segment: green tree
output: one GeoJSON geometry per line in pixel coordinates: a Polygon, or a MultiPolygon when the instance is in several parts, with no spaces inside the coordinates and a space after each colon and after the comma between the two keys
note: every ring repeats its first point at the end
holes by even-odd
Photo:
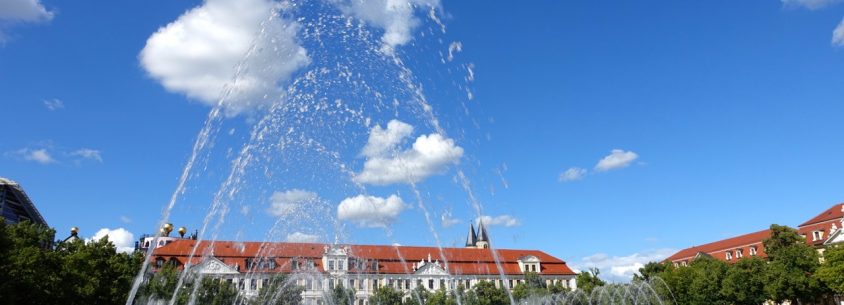
{"type": "Polygon", "coordinates": [[[766,262],[762,259],[755,257],[740,260],[729,268],[723,281],[721,293],[730,304],[739,305],[757,305],[762,304],[768,300],[768,296],[764,289],[765,281],[766,262]]]}
{"type": "Polygon", "coordinates": [[[51,250],[55,234],[55,230],[26,221],[17,224],[7,225],[0,220],[0,233],[4,247],[0,248],[0,254],[3,258],[2,275],[0,275],[0,303],[12,305],[37,304],[62,304],[73,296],[68,294],[67,288],[75,283],[62,281],[61,273],[64,268],[62,258],[58,253],[51,250]]]}
{"type": "Polygon", "coordinates": [[[670,264],[666,263],[654,262],[649,262],[639,269],[637,274],[634,274],[633,281],[643,281],[647,282],[652,280],[655,277],[657,277],[664,272],[669,268],[670,264]]]}
{"type": "MultiPolygon", "coordinates": [[[[227,305],[232,304],[237,300],[238,292],[234,284],[222,280],[218,278],[202,278],[198,288],[193,296],[196,299],[194,304],[213,305],[227,305]]],[[[192,290],[190,286],[186,286],[182,291],[189,292],[192,290]]]]}
{"type": "Polygon", "coordinates": [[[823,293],[823,286],[813,275],[818,268],[819,264],[817,252],[805,242],[804,238],[795,230],[786,226],[771,225],[771,237],[763,241],[770,262],[766,265],[765,290],[772,300],[778,303],[790,301],[794,304],[813,299],[823,293]]]}
{"type": "Polygon", "coordinates": [[[257,296],[249,302],[252,305],[298,305],[302,303],[301,293],[303,292],[304,288],[289,281],[285,275],[278,275],[271,278],[259,291],[257,296]]]}
{"type": "Polygon", "coordinates": [[[440,288],[440,289],[430,294],[426,301],[426,305],[457,305],[456,299],[452,294],[447,292],[444,288],[440,288]]]}
{"type": "Polygon", "coordinates": [[[376,289],[372,296],[370,297],[369,302],[372,305],[401,305],[403,296],[401,292],[396,291],[394,288],[388,286],[384,286],[376,289]]]}
{"type": "Polygon", "coordinates": [[[495,287],[494,283],[490,281],[482,281],[474,286],[472,296],[466,297],[474,303],[468,303],[474,305],[506,305],[510,304],[509,297],[504,289],[495,287]]]}
{"type": "Polygon", "coordinates": [[[342,283],[338,283],[332,291],[331,295],[333,302],[333,304],[338,305],[354,305],[354,296],[355,292],[352,288],[346,289],[342,283]]]}
{"type": "Polygon", "coordinates": [[[720,305],[728,303],[721,293],[722,282],[727,273],[728,267],[726,263],[707,256],[701,256],[693,261],[689,267],[692,271],[689,286],[688,305],[720,305]]]}
{"type": "Polygon", "coordinates": [[[426,288],[421,285],[417,285],[410,293],[410,297],[405,303],[409,305],[426,305],[427,301],[430,296],[430,292],[426,288]]]}
{"type": "Polygon", "coordinates": [[[525,275],[525,279],[524,283],[520,283],[515,286],[512,292],[514,299],[518,300],[522,300],[531,297],[539,297],[547,295],[551,293],[548,288],[544,280],[537,274],[533,272],[526,272],[525,275]]]}
{"type": "Polygon", "coordinates": [[[596,268],[591,268],[587,271],[583,271],[579,273],[576,277],[577,288],[583,290],[588,296],[592,293],[595,288],[606,285],[604,281],[599,278],[600,270],[596,268]]]}
{"type": "Polygon", "coordinates": [[[815,274],[815,277],[822,282],[834,292],[840,295],[844,295],[844,245],[835,245],[826,249],[824,253],[825,262],[820,266],[815,274]]]}
{"type": "Polygon", "coordinates": [[[62,303],[71,305],[76,304],[84,305],[93,304],[117,304],[125,302],[136,272],[140,267],[143,258],[140,253],[129,254],[117,252],[115,247],[106,236],[98,240],[87,242],[77,239],[59,245],[56,250],[62,259],[63,267],[59,275],[65,282],[73,284],[65,286],[65,295],[71,296],[62,303]]]}
{"type": "MultiPolygon", "coordinates": [[[[165,264],[159,271],[151,275],[145,286],[142,286],[142,292],[138,299],[162,300],[167,300],[171,299],[178,283],[179,276],[179,272],[178,268],[171,264],[165,264]]],[[[180,289],[180,291],[184,291],[186,289],[180,289]]]]}

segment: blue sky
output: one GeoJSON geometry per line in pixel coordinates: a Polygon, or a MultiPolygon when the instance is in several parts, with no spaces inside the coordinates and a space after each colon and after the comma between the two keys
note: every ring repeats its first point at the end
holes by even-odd
{"type": "MultiPolygon", "coordinates": [[[[639,2],[635,3],[542,1],[527,5],[473,1],[414,1],[421,9],[385,15],[374,6],[347,6],[343,12],[367,24],[381,48],[393,48],[413,71],[447,133],[432,145],[446,154],[440,159],[425,159],[410,147],[419,138],[437,133],[430,122],[406,112],[372,112],[372,124],[333,131],[354,140],[337,150],[356,175],[365,173],[364,162],[390,158],[364,152],[375,126],[401,134],[402,124],[387,125],[393,118],[413,128],[392,148],[409,159],[421,160],[419,189],[442,245],[460,245],[469,222],[478,216],[454,176],[462,168],[486,214],[497,221],[491,228],[495,247],[541,249],[580,267],[601,266],[609,279],[622,280],[636,263],[660,258],[677,249],[764,228],[773,223],[796,225],[844,199],[844,176],[841,73],[844,69],[843,3],[835,1],[773,1],[639,2]],[[426,12],[432,4],[447,30],[442,34],[426,12]],[[443,59],[454,41],[463,46],[452,61],[443,59]],[[391,24],[409,29],[383,36],[391,24]]],[[[21,182],[49,223],[61,232],[74,225],[90,236],[102,228],[127,230],[135,236],[153,231],[171,195],[220,86],[235,70],[219,72],[223,79],[182,84],[179,78],[209,64],[178,59],[192,42],[152,41],[155,31],[174,22],[188,24],[187,10],[199,7],[211,11],[220,1],[78,2],[6,0],[0,3],[0,18],[0,107],[7,123],[0,147],[0,175],[21,182]]],[[[358,180],[376,200],[374,215],[353,209],[340,213],[337,205],[360,208],[354,183],[319,173],[311,183],[274,177],[265,184],[249,175],[242,201],[233,204],[222,238],[266,239],[264,226],[275,219],[263,214],[277,200],[317,202],[322,216],[341,218],[323,231],[342,231],[347,242],[431,245],[436,243],[407,181],[358,180]],[[388,209],[390,194],[402,199],[401,208],[388,209]]],[[[216,142],[173,211],[173,223],[198,228],[231,158],[226,148],[239,149],[264,110],[251,111],[256,94],[230,98],[216,142]]],[[[257,55],[249,65],[275,67],[261,72],[245,71],[246,76],[270,77],[283,86],[300,72],[335,58],[343,44],[321,48],[308,43],[306,24],[288,33],[290,23],[279,23],[280,53],[257,55]]],[[[323,163],[319,157],[299,157],[311,162],[289,169],[291,174],[319,172],[323,163]]],[[[362,55],[371,67],[397,74],[395,67],[362,55]]],[[[261,10],[222,23],[251,25],[261,10]]],[[[238,62],[243,55],[226,55],[222,44],[210,58],[238,62]]],[[[280,239],[316,222],[309,219],[270,239],[280,239]]],[[[272,159],[271,172],[293,161],[272,159]]],[[[319,230],[315,233],[324,241],[330,234],[319,230]]],[[[407,97],[406,91],[384,91],[407,97]]],[[[312,124],[330,124],[331,117],[312,124]]],[[[225,39],[235,50],[239,42],[225,39]]]]}

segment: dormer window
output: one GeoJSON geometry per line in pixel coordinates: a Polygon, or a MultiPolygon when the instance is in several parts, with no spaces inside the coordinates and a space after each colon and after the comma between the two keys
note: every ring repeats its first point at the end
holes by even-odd
{"type": "Polygon", "coordinates": [[[731,251],[727,251],[726,254],[726,260],[728,261],[732,260],[733,256],[731,251]]]}
{"type": "Polygon", "coordinates": [[[818,241],[823,239],[823,231],[818,230],[813,232],[813,241],[818,241]]]}
{"type": "Polygon", "coordinates": [[[163,267],[164,263],[165,263],[165,259],[161,257],[157,257],[159,258],[156,258],[155,263],[156,268],[160,268],[163,267]]]}
{"type": "Polygon", "coordinates": [[[754,246],[750,248],[750,255],[752,256],[756,256],[757,254],[757,248],[758,247],[754,246]]]}
{"type": "Polygon", "coordinates": [[[736,253],[736,258],[739,259],[743,257],[743,249],[738,249],[734,252],[736,253]]]}

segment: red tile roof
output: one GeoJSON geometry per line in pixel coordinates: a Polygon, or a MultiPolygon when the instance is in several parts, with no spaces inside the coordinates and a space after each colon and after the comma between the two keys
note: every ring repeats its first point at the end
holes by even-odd
{"type": "MultiPolygon", "coordinates": [[[[726,261],[726,252],[741,249],[743,253],[743,258],[751,257],[750,252],[751,247],[756,247],[758,257],[767,257],[762,244],[763,240],[770,237],[770,229],[756,232],[735,237],[703,245],[684,249],[665,259],[672,262],[690,261],[700,253],[704,253],[722,261],[726,261]]],[[[736,261],[735,256],[732,261],[736,261]]]]}
{"type": "Polygon", "coordinates": [[[835,205],[823,212],[811,219],[798,226],[800,227],[809,226],[809,225],[816,224],[832,220],[839,220],[844,217],[844,203],[840,203],[835,205]]]}
{"type": "MultiPolygon", "coordinates": [[[[352,258],[378,260],[378,273],[389,274],[407,274],[413,272],[413,264],[425,260],[430,256],[432,260],[439,260],[444,268],[443,256],[449,262],[448,272],[452,274],[471,275],[492,275],[499,274],[492,252],[488,249],[456,248],[442,248],[442,257],[439,249],[434,247],[357,245],[348,245],[352,258]]],[[[275,257],[279,267],[270,272],[291,272],[290,262],[291,258],[299,258],[312,259],[319,270],[324,271],[321,261],[327,244],[305,243],[275,243],[216,241],[210,254],[230,266],[243,267],[247,258],[262,257],[275,257]]],[[[523,274],[520,270],[517,262],[519,258],[531,255],[540,259],[542,275],[576,275],[564,261],[538,250],[526,250],[498,249],[497,252],[504,274],[511,275],[523,274]]],[[[175,241],[155,250],[153,255],[168,260],[175,257],[182,265],[186,262],[197,241],[187,239],[175,241]]],[[[204,240],[197,249],[195,257],[191,259],[191,264],[196,265],[202,261],[202,256],[212,243],[204,240]]]]}

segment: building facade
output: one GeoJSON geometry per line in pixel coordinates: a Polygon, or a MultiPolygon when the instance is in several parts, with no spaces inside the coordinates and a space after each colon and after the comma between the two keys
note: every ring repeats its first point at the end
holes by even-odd
{"type": "Polygon", "coordinates": [[[27,221],[48,226],[45,220],[23,189],[18,183],[6,178],[0,177],[0,214],[7,224],[12,224],[27,221]]]}
{"type": "MultiPolygon", "coordinates": [[[[767,257],[763,243],[772,234],[768,229],[759,231],[681,250],[665,260],[677,266],[686,266],[694,259],[703,255],[727,262],[734,262],[741,259],[751,257],[767,257]]],[[[844,227],[844,204],[837,204],[809,220],[797,226],[798,233],[802,235],[807,243],[818,250],[821,260],[823,260],[823,251],[827,245],[844,242],[844,235],[841,231],[844,227]]]]}
{"type": "Polygon", "coordinates": [[[355,304],[368,305],[368,298],[380,287],[391,287],[409,297],[418,286],[431,291],[442,289],[449,291],[462,287],[472,287],[482,281],[491,281],[497,287],[510,289],[525,281],[525,273],[537,273],[549,285],[560,285],[572,289],[576,289],[575,274],[564,261],[538,250],[524,250],[504,249],[490,250],[488,236],[482,224],[477,234],[471,227],[466,248],[444,248],[430,247],[301,243],[274,243],[219,241],[213,242],[205,241],[199,242],[190,238],[169,238],[159,245],[154,242],[152,262],[154,270],[172,264],[204,276],[213,276],[232,283],[247,297],[255,296],[261,288],[269,283],[271,278],[281,273],[289,275],[291,280],[304,288],[303,304],[323,305],[325,294],[339,285],[355,290],[355,304]],[[190,256],[195,249],[195,257],[190,256]]]}

